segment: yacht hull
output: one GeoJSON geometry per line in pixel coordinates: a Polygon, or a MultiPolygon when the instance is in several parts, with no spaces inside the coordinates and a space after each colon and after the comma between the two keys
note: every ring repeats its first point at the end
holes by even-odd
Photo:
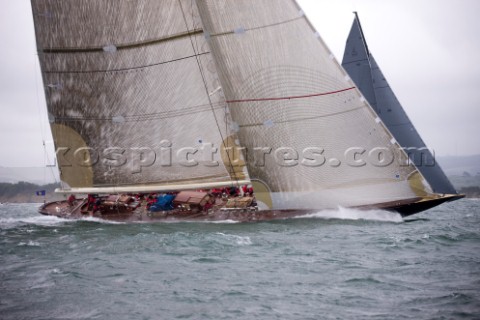
{"type": "MultiPolygon", "coordinates": [[[[84,219],[89,217],[93,217],[108,221],[129,222],[168,222],[191,221],[225,221],[248,222],[279,220],[304,216],[322,211],[317,209],[285,210],[265,210],[259,211],[256,207],[240,208],[228,208],[220,206],[215,207],[208,210],[187,210],[179,208],[167,211],[151,212],[144,207],[131,208],[127,206],[114,206],[95,212],[87,208],[87,199],[79,199],[72,205],[65,201],[57,201],[44,204],[39,208],[39,213],[50,216],[56,216],[61,218],[74,219],[84,219]]],[[[376,209],[397,212],[403,217],[409,216],[434,207],[446,202],[455,200],[465,197],[462,195],[445,195],[429,199],[419,198],[364,206],[352,207],[359,210],[371,210],[376,209]]]]}

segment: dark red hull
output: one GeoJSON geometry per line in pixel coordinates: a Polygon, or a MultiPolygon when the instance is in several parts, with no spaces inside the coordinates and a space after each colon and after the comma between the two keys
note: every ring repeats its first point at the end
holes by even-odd
{"type": "MultiPolygon", "coordinates": [[[[207,211],[176,209],[168,211],[150,212],[143,207],[135,208],[130,208],[126,206],[112,207],[102,211],[94,213],[86,208],[87,204],[85,199],[75,201],[77,202],[70,206],[67,201],[61,201],[46,203],[39,208],[40,214],[72,219],[81,219],[91,216],[110,221],[129,222],[149,222],[162,221],[166,222],[181,221],[229,221],[248,222],[277,220],[293,218],[315,213],[321,211],[316,209],[306,210],[273,210],[259,211],[253,207],[241,209],[237,208],[214,207],[207,211]]],[[[426,210],[439,205],[445,202],[456,200],[465,197],[462,195],[447,195],[429,199],[419,198],[359,207],[355,207],[355,209],[364,210],[378,209],[397,212],[404,217],[426,210]]]]}

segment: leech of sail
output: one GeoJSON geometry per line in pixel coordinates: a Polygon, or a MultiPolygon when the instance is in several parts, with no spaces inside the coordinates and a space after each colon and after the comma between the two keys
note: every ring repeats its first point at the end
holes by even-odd
{"type": "Polygon", "coordinates": [[[347,91],[355,89],[357,87],[351,87],[349,88],[343,89],[329,92],[319,93],[307,95],[294,96],[284,97],[261,98],[250,99],[236,100],[227,100],[227,103],[238,103],[251,102],[272,101],[286,100],[301,99],[314,97],[321,96],[330,95],[347,91]]]}
{"type": "MultiPolygon", "coordinates": [[[[196,30],[188,31],[156,39],[142,42],[127,44],[120,45],[116,45],[116,50],[120,50],[136,48],[147,46],[178,39],[195,35],[202,34],[204,30],[200,29],[194,29],[196,30]]],[[[69,53],[92,52],[103,52],[105,47],[92,47],[90,48],[47,48],[42,50],[43,53],[69,53]]]]}

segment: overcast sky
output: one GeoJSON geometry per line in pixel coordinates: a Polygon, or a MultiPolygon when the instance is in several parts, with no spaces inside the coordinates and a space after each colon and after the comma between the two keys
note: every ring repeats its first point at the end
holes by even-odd
{"type": "MultiPolygon", "coordinates": [[[[298,0],[301,6],[339,61],[342,60],[344,47],[353,19],[352,11],[358,11],[369,47],[407,113],[428,146],[438,155],[468,155],[480,153],[480,34],[480,1],[471,0],[298,0]]],[[[30,0],[0,0],[2,4],[0,15],[0,141],[1,154],[0,167],[45,166],[42,140],[51,140],[36,50],[30,0]]]]}

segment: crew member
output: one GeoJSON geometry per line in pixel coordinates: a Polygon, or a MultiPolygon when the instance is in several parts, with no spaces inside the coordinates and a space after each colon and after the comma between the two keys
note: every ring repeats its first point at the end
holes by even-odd
{"type": "Polygon", "coordinates": [[[74,194],[72,194],[68,197],[67,201],[69,205],[69,206],[73,206],[75,202],[76,198],[74,194]]]}

